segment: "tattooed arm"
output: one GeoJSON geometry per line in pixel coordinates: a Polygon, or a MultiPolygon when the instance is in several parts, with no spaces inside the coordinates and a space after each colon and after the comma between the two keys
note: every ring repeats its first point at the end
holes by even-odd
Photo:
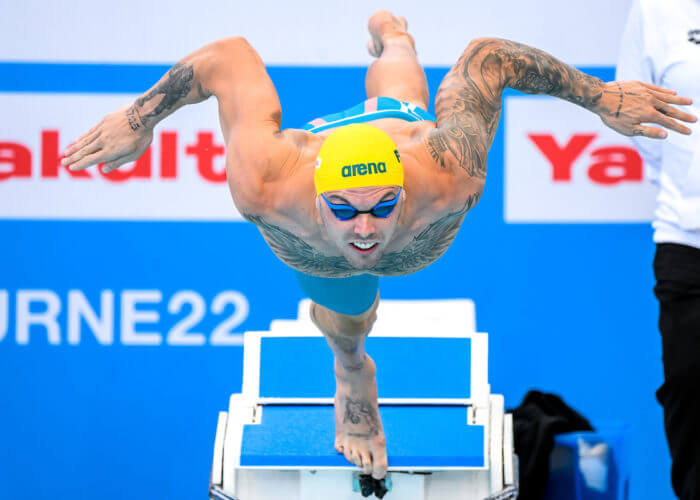
{"type": "Polygon", "coordinates": [[[427,147],[434,160],[443,168],[460,167],[470,178],[483,181],[486,174],[486,155],[493,139],[500,115],[502,91],[508,87],[532,94],[547,94],[564,99],[598,114],[606,125],[625,135],[642,135],[659,138],[666,137],[666,132],[659,128],[643,126],[642,123],[656,123],[672,130],[687,134],[691,131],[672,118],[694,123],[696,118],[673,107],[669,104],[691,104],[689,99],[676,97],[675,93],[659,87],[638,82],[616,82],[604,83],[565,64],[545,52],[511,41],[489,38],[482,38],[472,41],[457,63],[448,73],[441,84],[436,97],[437,127],[428,138],[427,147]]]}
{"type": "Polygon", "coordinates": [[[273,85],[259,56],[244,38],[235,37],[217,41],[200,49],[178,62],[148,91],[136,99],[134,103],[106,116],[103,120],[80,138],[66,151],[63,163],[72,170],[79,170],[101,162],[106,162],[102,171],[109,172],[128,162],[136,160],[146,149],[152,140],[153,128],[163,119],[184,105],[202,102],[213,95],[218,99],[221,125],[229,150],[227,158],[229,178],[233,167],[239,182],[251,172],[238,172],[244,164],[256,164],[243,156],[263,151],[267,154],[276,149],[271,143],[279,131],[281,118],[280,103],[273,85]],[[244,144],[247,151],[231,148],[232,142],[236,145],[244,144]]]}

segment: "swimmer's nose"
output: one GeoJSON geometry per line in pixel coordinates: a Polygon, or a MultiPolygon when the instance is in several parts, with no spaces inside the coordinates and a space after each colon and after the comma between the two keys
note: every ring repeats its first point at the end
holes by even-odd
{"type": "Polygon", "coordinates": [[[356,222],[354,228],[354,233],[360,237],[367,239],[375,233],[375,228],[373,222],[373,217],[369,214],[361,214],[356,217],[356,222]]]}

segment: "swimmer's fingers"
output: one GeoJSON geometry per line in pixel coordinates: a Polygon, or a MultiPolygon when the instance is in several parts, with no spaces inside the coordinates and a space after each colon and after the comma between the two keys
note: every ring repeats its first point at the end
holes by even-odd
{"type": "Polygon", "coordinates": [[[100,166],[103,173],[107,174],[127,163],[130,163],[138,159],[138,156],[132,155],[125,157],[123,157],[117,160],[106,162],[100,166]]]}
{"type": "Polygon", "coordinates": [[[630,136],[634,135],[662,139],[668,137],[668,132],[660,128],[645,126],[649,124],[657,124],[669,130],[684,134],[690,134],[691,130],[680,122],[693,123],[697,121],[696,117],[677,108],[673,105],[686,105],[692,102],[690,99],[676,96],[674,92],[653,85],[632,81],[630,82],[611,82],[607,83],[601,99],[598,113],[605,124],[614,130],[624,135],[630,136]]]}
{"type": "MultiPolygon", "coordinates": [[[[75,153],[73,157],[67,158],[61,163],[67,166],[72,171],[81,170],[100,163],[104,163],[101,168],[104,173],[108,173],[123,165],[137,160],[146,150],[150,144],[150,139],[146,139],[137,144],[119,145],[111,144],[107,142],[101,145],[101,149],[96,150],[94,154],[83,155],[82,150],[75,153]]],[[[92,150],[93,146],[89,146],[85,151],[92,150]]]]}
{"type": "Polygon", "coordinates": [[[153,134],[152,129],[133,125],[128,106],[116,111],[104,117],[101,122],[85,134],[65,151],[65,157],[60,163],[72,170],[80,170],[101,162],[108,162],[115,167],[109,167],[110,170],[140,157],[152,142],[153,134]]]}
{"type": "Polygon", "coordinates": [[[640,84],[648,89],[659,92],[672,95],[676,95],[678,93],[677,92],[666,88],[651,84],[644,82],[639,82],[640,84]]]}
{"type": "MultiPolygon", "coordinates": [[[[691,135],[691,130],[670,117],[671,116],[664,111],[660,110],[654,118],[653,122],[663,126],[670,130],[673,130],[682,134],[687,135],[691,135]]],[[[669,110],[674,109],[669,106],[668,108],[669,110]]]]}
{"type": "Polygon", "coordinates": [[[689,113],[684,112],[677,108],[663,103],[659,103],[656,107],[659,112],[669,117],[689,123],[693,123],[697,122],[697,117],[689,113]]]}
{"type": "Polygon", "coordinates": [[[68,161],[61,162],[66,166],[75,161],[84,153],[84,149],[94,145],[99,140],[100,136],[99,129],[85,134],[65,150],[64,156],[68,161]]]}
{"type": "Polygon", "coordinates": [[[134,153],[125,155],[109,147],[100,148],[89,154],[83,154],[83,150],[75,153],[75,161],[69,165],[69,170],[76,171],[84,169],[97,164],[103,163],[102,170],[104,173],[108,173],[122,165],[138,159],[141,153],[134,153]]]}
{"type": "Polygon", "coordinates": [[[109,162],[120,159],[121,155],[116,154],[102,145],[103,144],[94,143],[84,149],[77,152],[71,156],[62,160],[62,165],[67,166],[72,171],[78,171],[103,162],[109,162]]]}
{"type": "Polygon", "coordinates": [[[69,167],[70,170],[75,171],[81,170],[95,164],[99,163],[104,155],[102,150],[84,156],[79,159],[69,167]]]}
{"type": "Polygon", "coordinates": [[[99,125],[94,127],[80,137],[71,145],[65,150],[64,154],[67,158],[72,155],[91,143],[92,142],[99,137],[99,125]]]}
{"type": "Polygon", "coordinates": [[[66,157],[61,160],[62,165],[69,167],[69,169],[74,171],[82,169],[101,161],[99,157],[96,162],[88,164],[80,163],[79,162],[92,154],[102,150],[103,146],[102,141],[101,142],[97,136],[91,140],[88,141],[77,150],[69,155],[67,150],[66,153],[66,157]]]}
{"type": "Polygon", "coordinates": [[[657,127],[647,127],[649,126],[637,125],[633,130],[631,135],[636,136],[641,136],[656,139],[664,139],[669,135],[666,131],[657,127]]]}
{"type": "Polygon", "coordinates": [[[680,105],[688,105],[692,104],[692,98],[682,97],[658,91],[652,90],[648,90],[649,93],[657,99],[661,101],[669,104],[680,105]]]}
{"type": "Polygon", "coordinates": [[[76,140],[75,144],[79,143],[86,138],[93,135],[94,134],[99,131],[102,123],[102,121],[100,121],[100,122],[91,128],[76,140]]]}

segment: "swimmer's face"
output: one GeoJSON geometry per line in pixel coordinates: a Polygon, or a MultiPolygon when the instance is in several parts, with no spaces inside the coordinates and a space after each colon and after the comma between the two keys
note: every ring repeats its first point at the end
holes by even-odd
{"type": "Polygon", "coordinates": [[[370,210],[378,203],[395,199],[400,190],[398,203],[387,218],[379,218],[369,213],[362,213],[347,221],[340,220],[333,213],[328,205],[321,196],[317,196],[317,202],[326,231],[328,239],[353,266],[359,268],[370,268],[377,263],[387,247],[396,228],[399,216],[404,203],[405,191],[396,186],[379,186],[329,191],[323,194],[332,204],[350,205],[360,211],[370,210]]]}

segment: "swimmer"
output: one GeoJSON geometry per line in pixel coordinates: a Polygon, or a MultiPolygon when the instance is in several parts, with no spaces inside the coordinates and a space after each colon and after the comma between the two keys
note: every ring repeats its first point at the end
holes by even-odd
{"type": "Polygon", "coordinates": [[[256,225],[274,253],[294,270],[302,287],[312,300],[310,315],[335,354],[335,449],[368,474],[380,480],[387,471],[386,443],[377,403],[376,365],[364,351],[364,341],[375,321],[378,302],[378,277],[411,274],[436,261],[450,246],[467,212],[476,205],[484,188],[488,152],[497,127],[503,90],[509,87],[531,94],[550,94],[598,114],[605,124],[621,134],[665,138],[667,130],[689,135],[690,130],[678,121],[695,122],[697,118],[673,106],[690,104],[690,100],[665,89],[640,82],[604,82],[580,72],[541,51],[515,42],[492,38],[473,39],[442,82],[436,96],[436,119],[427,112],[429,97],[425,74],[417,59],[414,40],[408,33],[406,20],[381,10],[370,17],[368,50],[375,59],[366,74],[367,101],[347,111],[315,119],[301,129],[281,129],[281,108],[277,93],[257,52],[241,37],[219,40],[180,60],[157,84],[133,103],[110,114],[67,149],[62,163],[75,171],[100,163],[106,173],[138,158],[150,144],[156,124],[184,105],[198,103],[214,95],[218,101],[221,127],[226,144],[226,171],[233,202],[241,214],[256,225]]]}

